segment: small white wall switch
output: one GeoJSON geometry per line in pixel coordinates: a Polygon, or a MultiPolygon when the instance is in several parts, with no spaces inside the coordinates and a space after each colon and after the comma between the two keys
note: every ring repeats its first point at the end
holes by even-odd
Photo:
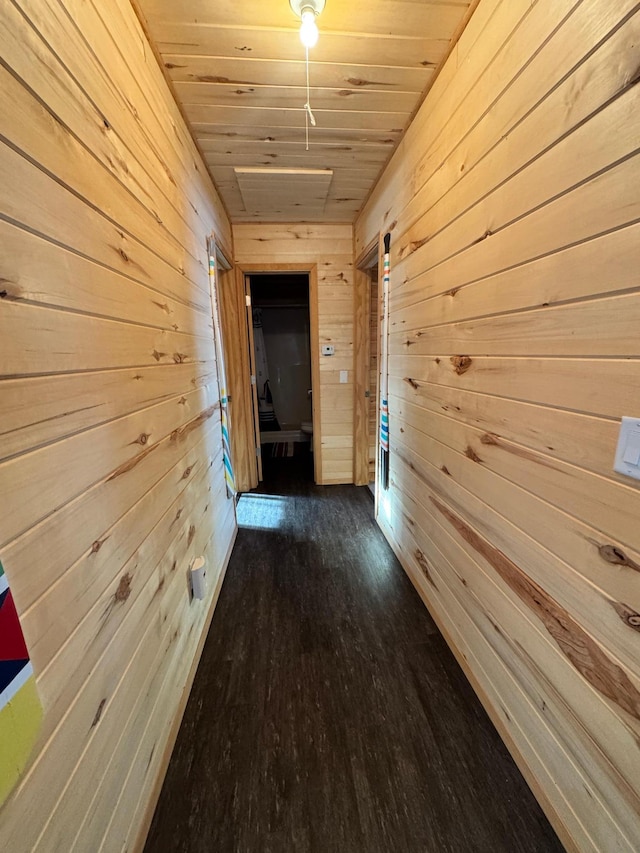
{"type": "Polygon", "coordinates": [[[614,470],[619,473],[640,480],[640,418],[623,417],[620,429],[614,465],[614,470]]]}
{"type": "Polygon", "coordinates": [[[634,466],[638,466],[640,462],[640,445],[632,446],[634,445],[630,445],[626,447],[623,456],[623,463],[627,463],[634,466]]]}
{"type": "Polygon", "coordinates": [[[334,355],[335,349],[336,348],[332,345],[322,345],[322,355],[325,356],[330,356],[334,355]]]}
{"type": "Polygon", "coordinates": [[[348,371],[346,370],[341,370],[340,373],[340,383],[345,385],[348,381],[348,371]]]}

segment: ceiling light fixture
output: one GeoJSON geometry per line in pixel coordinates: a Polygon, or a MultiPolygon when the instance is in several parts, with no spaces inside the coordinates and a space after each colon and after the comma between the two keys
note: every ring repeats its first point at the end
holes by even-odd
{"type": "Polygon", "coordinates": [[[315,19],[315,13],[308,7],[302,10],[302,22],[300,30],[300,38],[304,46],[308,48],[312,48],[317,44],[319,33],[315,19]]]}
{"type": "Polygon", "coordinates": [[[319,34],[315,18],[323,11],[326,0],[289,0],[292,11],[301,18],[300,38],[305,48],[306,62],[306,89],[307,99],[304,105],[305,115],[306,145],[306,150],[309,150],[309,121],[314,128],[317,124],[310,105],[309,58],[309,49],[317,44],[319,34]]]}
{"type": "Polygon", "coordinates": [[[290,0],[290,5],[295,14],[301,18],[300,39],[305,48],[313,48],[317,43],[319,34],[315,18],[323,11],[326,0],[290,0]]]}

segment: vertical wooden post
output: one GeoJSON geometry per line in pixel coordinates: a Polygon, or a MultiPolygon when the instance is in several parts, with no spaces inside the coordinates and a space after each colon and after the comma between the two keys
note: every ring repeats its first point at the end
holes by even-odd
{"type": "MultiPolygon", "coordinates": [[[[260,434],[258,392],[256,381],[255,348],[254,339],[250,276],[244,275],[245,311],[247,319],[250,385],[253,413],[253,431],[251,435],[251,444],[254,448],[258,481],[263,481],[262,468],[260,434]]],[[[249,440],[246,444],[249,448],[249,440]]]]}
{"type": "Polygon", "coordinates": [[[366,394],[369,389],[370,318],[370,304],[371,280],[367,272],[356,268],[354,275],[354,432],[353,436],[354,448],[354,458],[353,477],[355,485],[366,485],[369,481],[369,399],[366,394]]]}

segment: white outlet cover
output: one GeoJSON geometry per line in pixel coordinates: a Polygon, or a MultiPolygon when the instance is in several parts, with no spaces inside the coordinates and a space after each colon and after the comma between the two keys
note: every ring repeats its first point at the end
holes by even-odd
{"type": "Polygon", "coordinates": [[[619,473],[640,480],[640,418],[622,417],[614,464],[614,470],[619,473]]]}
{"type": "Polygon", "coordinates": [[[348,381],[348,371],[346,370],[341,370],[340,373],[340,383],[345,385],[348,381]]]}

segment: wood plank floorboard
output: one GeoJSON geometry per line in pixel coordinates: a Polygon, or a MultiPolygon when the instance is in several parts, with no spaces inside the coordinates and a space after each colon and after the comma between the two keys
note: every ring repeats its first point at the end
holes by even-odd
{"type": "Polygon", "coordinates": [[[371,497],[366,487],[343,486],[317,487],[300,475],[297,458],[270,461],[265,467],[265,486],[241,497],[237,508],[240,530],[146,845],[145,853],[502,853],[554,853],[563,849],[428,613],[375,524],[371,497]]]}

